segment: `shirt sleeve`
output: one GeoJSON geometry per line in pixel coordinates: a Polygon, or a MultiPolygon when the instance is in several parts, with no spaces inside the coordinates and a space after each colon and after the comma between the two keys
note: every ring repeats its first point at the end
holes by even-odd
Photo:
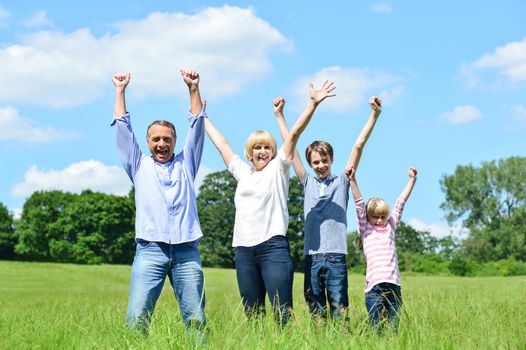
{"type": "Polygon", "coordinates": [[[189,114],[188,118],[189,122],[189,127],[183,151],[185,161],[189,167],[191,174],[194,180],[198,171],[202,156],[204,145],[204,136],[205,126],[204,119],[206,116],[206,112],[202,109],[199,114],[195,115],[189,114]]]}
{"type": "Polygon", "coordinates": [[[358,232],[359,236],[361,236],[365,233],[367,226],[367,219],[366,215],[365,202],[363,198],[364,197],[361,197],[355,200],[356,214],[358,222],[358,232]]]}
{"type": "Polygon", "coordinates": [[[135,137],[131,124],[130,114],[128,112],[126,115],[115,117],[111,125],[111,126],[115,127],[116,135],[116,140],[118,155],[125,170],[132,182],[134,182],[135,175],[139,167],[142,156],[142,153],[135,137]]]}
{"type": "Polygon", "coordinates": [[[231,159],[228,165],[228,170],[236,180],[237,181],[238,181],[243,177],[250,174],[251,168],[244,162],[241,159],[238,154],[234,154],[231,158],[231,159]]]}
{"type": "Polygon", "coordinates": [[[396,230],[396,228],[401,218],[404,209],[405,203],[406,202],[404,198],[400,197],[401,198],[398,198],[392,211],[391,217],[390,218],[393,229],[396,230]]]}

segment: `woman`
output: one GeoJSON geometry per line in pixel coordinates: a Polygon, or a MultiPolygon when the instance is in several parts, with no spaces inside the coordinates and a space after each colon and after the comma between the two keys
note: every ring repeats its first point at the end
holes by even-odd
{"type": "Polygon", "coordinates": [[[238,285],[246,314],[250,316],[264,311],[266,293],[273,306],[276,318],[282,324],[286,323],[290,317],[293,304],[292,300],[293,268],[289,245],[286,235],[289,218],[287,204],[289,181],[289,171],[298,139],[308,124],[316,108],[325,98],[335,96],[333,83],[326,81],[320,88],[315,88],[309,83],[310,100],[293,127],[279,150],[274,139],[267,131],[257,130],[250,135],[245,145],[244,155],[251,165],[246,163],[233,151],[224,137],[207,117],[205,121],[206,132],[220,153],[230,172],[238,182],[235,197],[236,212],[233,239],[233,245],[236,249],[235,258],[238,285]]]}

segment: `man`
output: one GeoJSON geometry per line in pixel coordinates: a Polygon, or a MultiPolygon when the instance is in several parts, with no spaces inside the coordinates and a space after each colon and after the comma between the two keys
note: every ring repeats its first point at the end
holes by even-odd
{"type": "Polygon", "coordinates": [[[197,246],[202,234],[197,212],[196,195],[194,180],[200,164],[204,142],[204,113],[199,90],[199,74],[194,70],[185,69],[180,72],[189,89],[190,105],[189,128],[185,143],[181,152],[174,155],[177,135],[174,125],[168,121],[158,120],[151,123],[147,131],[147,144],[151,155],[142,154],[131,126],[131,119],[125,105],[125,91],[130,79],[130,74],[116,73],[112,79],[116,89],[113,126],[115,127],[118,153],[124,167],[135,188],[136,218],[135,226],[136,236],[136,252],[132,266],[130,291],[126,322],[129,329],[147,333],[150,319],[166,278],[168,276],[179,304],[181,314],[187,329],[202,329],[205,324],[205,297],[203,287],[204,281],[200,257],[197,246]]]}

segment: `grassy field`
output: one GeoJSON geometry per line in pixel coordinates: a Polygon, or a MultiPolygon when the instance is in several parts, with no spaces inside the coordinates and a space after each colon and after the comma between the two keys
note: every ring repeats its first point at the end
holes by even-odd
{"type": "MultiPolygon", "coordinates": [[[[364,276],[350,275],[350,288],[351,316],[349,322],[319,322],[310,320],[302,294],[303,274],[295,274],[295,320],[281,330],[274,323],[270,315],[248,323],[241,309],[234,270],[205,269],[208,331],[208,349],[405,349],[526,349],[526,277],[470,278],[413,276],[402,275],[404,307],[399,334],[387,333],[378,337],[367,325],[362,291],[364,276]]],[[[126,310],[130,267],[109,265],[95,266],[0,261],[0,349],[187,349],[192,347],[184,329],[170,284],[166,284],[156,309],[148,337],[131,336],[126,332],[123,322],[126,310]]]]}

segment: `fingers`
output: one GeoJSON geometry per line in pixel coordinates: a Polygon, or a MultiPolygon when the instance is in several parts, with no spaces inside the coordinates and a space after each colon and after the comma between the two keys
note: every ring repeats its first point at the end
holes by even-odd
{"type": "Polygon", "coordinates": [[[417,169],[413,167],[411,167],[408,169],[408,173],[410,177],[416,177],[417,175],[417,169]]]}
{"type": "Polygon", "coordinates": [[[280,96],[276,97],[273,101],[274,108],[275,107],[279,107],[281,105],[285,105],[286,101],[285,100],[282,96],[280,96]]]}
{"type": "Polygon", "coordinates": [[[199,73],[194,69],[181,69],[180,72],[183,78],[187,77],[193,80],[199,78],[199,73]]]}
{"type": "Polygon", "coordinates": [[[369,101],[370,106],[374,109],[378,109],[381,108],[382,104],[382,100],[377,96],[372,96],[369,101]]]}
{"type": "Polygon", "coordinates": [[[114,84],[117,88],[117,86],[126,87],[130,80],[131,74],[132,73],[115,73],[112,78],[113,85],[114,84]]]}

